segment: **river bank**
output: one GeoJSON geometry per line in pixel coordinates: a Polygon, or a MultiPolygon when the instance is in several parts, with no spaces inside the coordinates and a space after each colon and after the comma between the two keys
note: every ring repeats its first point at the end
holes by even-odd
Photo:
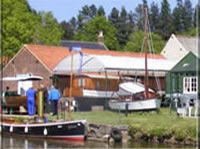
{"type": "Polygon", "coordinates": [[[127,125],[128,127],[128,133],[130,137],[130,139],[135,140],[141,140],[147,142],[157,143],[176,144],[182,144],[195,146],[197,141],[196,134],[197,136],[197,119],[195,118],[186,118],[180,117],[176,115],[176,112],[172,111],[171,111],[167,108],[161,108],[159,112],[158,113],[154,111],[150,112],[135,112],[129,113],[127,117],[126,117],[124,113],[114,112],[109,111],[93,112],[74,112],[72,115],[73,119],[85,119],[90,123],[106,124],[116,126],[123,125],[127,125]]]}

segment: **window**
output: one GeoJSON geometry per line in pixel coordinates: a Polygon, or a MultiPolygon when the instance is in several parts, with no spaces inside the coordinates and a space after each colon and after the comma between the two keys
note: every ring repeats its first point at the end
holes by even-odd
{"type": "Polygon", "coordinates": [[[183,84],[184,82],[184,87],[183,90],[184,88],[183,92],[186,93],[197,93],[197,87],[198,89],[197,82],[197,77],[185,77],[183,78],[184,80],[183,84]]]}
{"type": "Polygon", "coordinates": [[[78,82],[78,86],[81,87],[85,87],[85,79],[79,79],[78,82]]]}
{"type": "Polygon", "coordinates": [[[97,80],[96,85],[97,88],[99,89],[101,86],[101,84],[99,80],[97,80]]]}

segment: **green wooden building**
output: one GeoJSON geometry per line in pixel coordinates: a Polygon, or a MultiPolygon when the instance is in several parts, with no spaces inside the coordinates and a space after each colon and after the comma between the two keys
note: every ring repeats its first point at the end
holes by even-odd
{"type": "Polygon", "coordinates": [[[198,57],[194,54],[191,52],[189,52],[186,56],[179,61],[168,73],[166,76],[166,97],[173,100],[173,99],[178,98],[182,100],[189,100],[191,99],[196,100],[197,98],[197,93],[199,93],[199,88],[200,90],[199,83],[199,79],[198,81],[199,75],[199,71],[197,63],[199,63],[199,67],[200,65],[200,61],[198,57]]]}

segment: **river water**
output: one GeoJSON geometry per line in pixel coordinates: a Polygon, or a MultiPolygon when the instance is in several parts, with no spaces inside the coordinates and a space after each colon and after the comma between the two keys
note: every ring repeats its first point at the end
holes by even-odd
{"type": "Polygon", "coordinates": [[[0,140],[1,145],[1,149],[56,149],[75,148],[193,148],[195,147],[187,146],[176,146],[172,145],[156,144],[149,144],[142,142],[136,142],[118,143],[109,144],[104,142],[92,141],[78,142],[74,142],[59,140],[49,140],[37,139],[21,137],[7,136],[2,136],[0,140]]]}

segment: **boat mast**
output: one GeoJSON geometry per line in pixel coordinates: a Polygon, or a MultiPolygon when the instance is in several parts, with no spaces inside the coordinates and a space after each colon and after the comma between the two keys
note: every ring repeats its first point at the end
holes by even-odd
{"type": "Polygon", "coordinates": [[[72,92],[73,78],[73,53],[71,50],[71,65],[70,78],[70,82],[69,95],[69,117],[71,120],[71,111],[72,97],[72,92]]]}
{"type": "Polygon", "coordinates": [[[148,50],[147,52],[148,44],[148,29],[147,18],[148,20],[147,11],[147,7],[144,7],[144,21],[145,27],[144,25],[145,29],[145,37],[144,41],[145,39],[144,44],[145,59],[145,74],[144,79],[145,93],[145,99],[148,99],[149,97],[148,90],[149,86],[148,81],[148,71],[147,60],[147,56],[148,50]]]}

